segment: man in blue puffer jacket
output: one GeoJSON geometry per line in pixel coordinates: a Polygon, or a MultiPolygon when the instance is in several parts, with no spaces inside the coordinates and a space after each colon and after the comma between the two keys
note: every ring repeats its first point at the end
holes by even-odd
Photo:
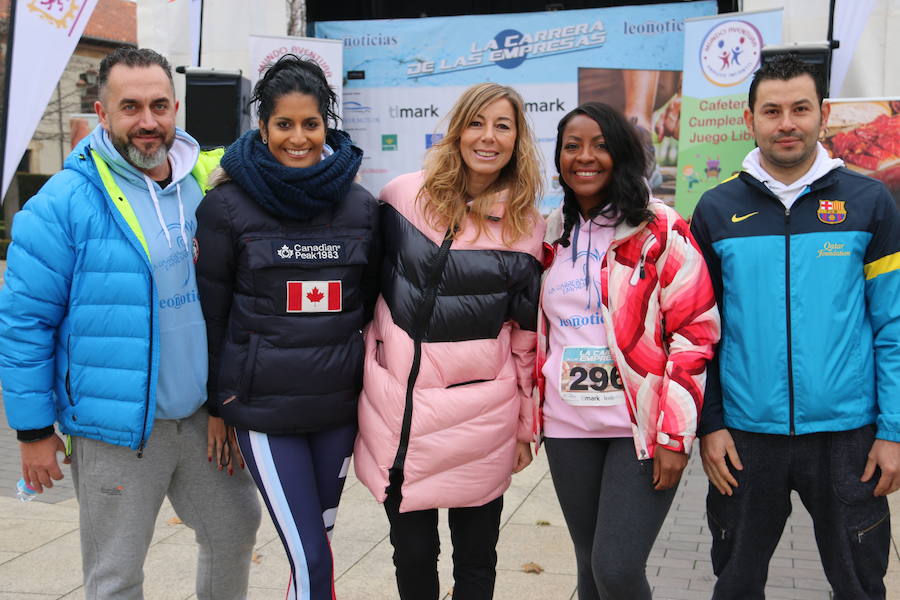
{"type": "Polygon", "coordinates": [[[0,290],[0,372],[8,421],[18,433],[25,481],[39,493],[63,476],[55,453],[67,450],[79,505],[86,598],[142,598],[143,564],[162,500],[168,496],[181,519],[195,530],[200,547],[197,598],[245,598],[250,558],[260,514],[253,481],[240,468],[230,477],[218,471],[232,472],[225,424],[205,411],[207,363],[205,327],[197,295],[192,237],[196,229],[195,211],[205,191],[207,175],[216,165],[222,152],[203,153],[194,139],[174,126],[177,106],[168,61],[150,49],[119,48],[100,63],[100,101],[95,105],[101,125],[72,151],[61,172],[55,175],[15,218],[4,289],[0,290]],[[54,429],[54,422],[69,439],[68,449],[54,429]]]}

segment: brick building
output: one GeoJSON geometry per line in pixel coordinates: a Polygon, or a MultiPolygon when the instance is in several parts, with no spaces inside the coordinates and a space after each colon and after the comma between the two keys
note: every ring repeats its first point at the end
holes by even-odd
{"type": "MultiPolygon", "coordinates": [[[[56,88],[49,101],[44,114],[21,161],[19,170],[31,173],[52,174],[61,169],[63,160],[71,149],[73,133],[77,136],[90,131],[96,121],[94,117],[72,119],[74,115],[90,115],[94,113],[93,105],[97,97],[97,73],[100,61],[117,46],[125,45],[136,46],[137,39],[136,4],[135,0],[99,0],[82,36],[56,88]]],[[[0,22],[3,59],[0,64],[2,70],[5,59],[10,0],[0,0],[0,22]]]]}

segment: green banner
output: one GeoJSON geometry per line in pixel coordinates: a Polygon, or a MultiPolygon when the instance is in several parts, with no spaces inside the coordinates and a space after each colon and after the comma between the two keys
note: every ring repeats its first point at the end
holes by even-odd
{"type": "Polygon", "coordinates": [[[683,74],[683,98],[680,116],[677,171],[676,176],[675,209],[685,217],[690,216],[703,193],[739,172],[744,158],[754,146],[754,140],[744,124],[743,113],[747,106],[747,97],[752,76],[761,63],[762,50],[765,45],[779,43],[781,38],[782,9],[686,19],[683,74]]]}
{"type": "Polygon", "coordinates": [[[684,96],[682,107],[682,137],[679,143],[678,168],[676,183],[676,209],[683,215],[689,215],[703,193],[739,172],[744,158],[754,146],[754,140],[744,124],[743,113],[747,105],[746,93],[701,99],[684,96]]]}

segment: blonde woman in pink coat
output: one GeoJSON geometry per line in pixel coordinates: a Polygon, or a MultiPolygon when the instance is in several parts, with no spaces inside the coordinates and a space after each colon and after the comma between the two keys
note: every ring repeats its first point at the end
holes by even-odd
{"type": "Polygon", "coordinates": [[[439,598],[437,562],[439,551],[437,508],[448,508],[453,549],[455,600],[491,599],[493,592],[502,498],[512,475],[530,464],[534,421],[532,397],[537,305],[544,225],[534,206],[540,187],[539,161],[520,95],[511,88],[487,82],[464,91],[451,112],[446,136],[428,152],[424,171],[402,175],[383,188],[381,221],[384,249],[382,289],[366,339],[364,388],[359,403],[359,432],[354,458],[358,477],[384,505],[390,522],[399,593],[403,600],[429,600],[439,598]]]}

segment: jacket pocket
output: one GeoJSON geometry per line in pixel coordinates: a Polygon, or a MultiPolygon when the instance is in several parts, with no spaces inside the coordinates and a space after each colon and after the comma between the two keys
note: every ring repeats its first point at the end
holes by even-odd
{"type": "Polygon", "coordinates": [[[489,382],[495,379],[477,379],[473,380],[451,384],[446,386],[446,389],[448,389],[470,385],[489,382]]]}
{"type": "Polygon", "coordinates": [[[72,358],[71,353],[72,349],[71,340],[72,337],[70,333],[67,337],[67,367],[65,377],[65,390],[69,404],[74,407],[75,403],[73,397],[71,380],[72,380],[71,374],[72,370],[72,358]]]}
{"type": "Polygon", "coordinates": [[[312,313],[336,313],[357,309],[361,301],[358,291],[364,267],[368,258],[363,240],[345,236],[326,237],[323,232],[318,235],[307,233],[292,235],[288,231],[283,235],[257,235],[242,238],[246,268],[246,283],[253,298],[253,310],[261,315],[297,316],[312,313]]]}
{"type": "Polygon", "coordinates": [[[375,346],[374,357],[376,364],[382,368],[386,368],[386,364],[384,354],[384,342],[381,340],[375,340],[375,346]]]}
{"type": "Polygon", "coordinates": [[[864,470],[869,452],[874,442],[876,429],[875,425],[867,425],[853,430],[834,432],[830,433],[830,457],[831,479],[835,495],[845,504],[850,505],[866,504],[874,498],[874,490],[880,475],[880,470],[867,482],[859,481],[864,470]]]}
{"type": "Polygon", "coordinates": [[[247,354],[239,387],[238,399],[243,402],[247,402],[251,395],[256,363],[256,359],[260,337],[257,333],[251,333],[248,342],[247,354]]]}

